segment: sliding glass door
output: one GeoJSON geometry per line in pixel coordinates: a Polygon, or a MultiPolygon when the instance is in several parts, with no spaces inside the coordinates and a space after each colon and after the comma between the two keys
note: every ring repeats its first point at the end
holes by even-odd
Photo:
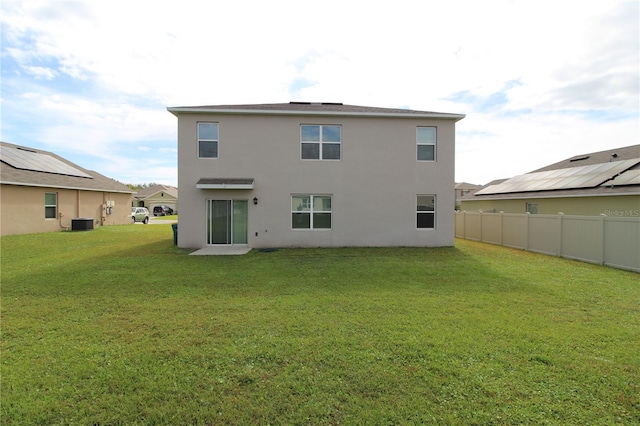
{"type": "Polygon", "coordinates": [[[216,245],[247,244],[248,222],[248,204],[247,200],[207,200],[207,245],[216,245]]]}

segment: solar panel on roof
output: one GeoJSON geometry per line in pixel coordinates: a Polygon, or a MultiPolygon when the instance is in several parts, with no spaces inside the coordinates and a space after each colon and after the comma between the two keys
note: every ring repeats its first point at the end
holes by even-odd
{"type": "Polygon", "coordinates": [[[4,146],[0,148],[0,161],[8,164],[13,167],[18,169],[34,171],[57,174],[87,178],[92,178],[92,176],[48,154],[40,153],[28,150],[4,146]]]}
{"type": "Polygon", "coordinates": [[[476,195],[497,194],[505,193],[568,189],[585,188],[590,188],[598,186],[608,181],[632,167],[640,163],[640,158],[627,160],[589,165],[549,171],[532,173],[516,176],[499,184],[489,186],[477,192],[476,195]]]}
{"type": "Polygon", "coordinates": [[[633,170],[629,170],[614,178],[614,179],[603,184],[603,186],[615,186],[636,185],[640,185],[640,169],[633,170]]]}

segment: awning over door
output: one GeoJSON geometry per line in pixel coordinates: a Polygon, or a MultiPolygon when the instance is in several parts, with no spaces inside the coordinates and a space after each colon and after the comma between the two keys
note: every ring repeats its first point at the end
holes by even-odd
{"type": "Polygon", "coordinates": [[[254,178],[202,178],[196,183],[196,188],[201,189],[254,189],[254,178]]]}

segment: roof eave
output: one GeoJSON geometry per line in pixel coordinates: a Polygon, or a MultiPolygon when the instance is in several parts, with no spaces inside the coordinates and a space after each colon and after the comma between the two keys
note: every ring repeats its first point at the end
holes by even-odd
{"type": "Polygon", "coordinates": [[[181,113],[202,114],[215,114],[256,115],[278,115],[301,116],[340,116],[363,117],[411,118],[450,119],[457,121],[465,118],[466,114],[436,113],[417,113],[367,112],[320,111],[320,110],[307,111],[295,110],[268,110],[246,109],[221,109],[201,107],[168,107],[167,110],[176,116],[181,113]]]}
{"type": "Polygon", "coordinates": [[[8,181],[0,180],[0,184],[5,185],[25,186],[38,187],[50,188],[65,189],[80,190],[98,192],[118,193],[129,194],[134,194],[134,191],[129,191],[113,189],[99,188],[91,188],[78,186],[66,185],[47,184],[43,184],[24,182],[8,181]]]}
{"type": "Polygon", "coordinates": [[[525,193],[512,194],[511,196],[497,196],[500,194],[492,195],[475,196],[475,198],[464,198],[458,199],[462,202],[496,201],[507,200],[536,199],[567,198],[605,197],[616,196],[640,196],[640,187],[637,191],[601,193],[588,193],[584,192],[579,194],[547,194],[533,193],[529,194],[525,193]]]}

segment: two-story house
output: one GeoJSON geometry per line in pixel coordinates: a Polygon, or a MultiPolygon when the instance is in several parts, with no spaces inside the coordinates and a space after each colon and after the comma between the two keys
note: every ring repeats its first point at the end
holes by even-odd
{"type": "Polygon", "coordinates": [[[454,159],[455,125],[465,115],[397,109],[355,106],[332,103],[291,102],[279,104],[229,105],[167,108],[178,118],[178,182],[181,192],[178,247],[201,248],[214,245],[242,245],[250,247],[428,246],[452,246],[454,242],[454,159]]]}

